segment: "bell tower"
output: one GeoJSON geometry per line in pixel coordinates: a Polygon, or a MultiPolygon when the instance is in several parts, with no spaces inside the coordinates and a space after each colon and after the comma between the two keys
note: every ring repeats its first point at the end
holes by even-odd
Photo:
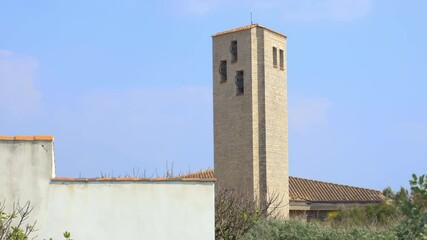
{"type": "Polygon", "coordinates": [[[214,118],[214,168],[218,187],[225,187],[247,193],[257,199],[265,199],[274,194],[281,199],[280,215],[287,218],[289,213],[288,138],[287,94],[286,39],[285,35],[256,24],[246,26],[218,33],[213,35],[213,88],[214,118]]]}

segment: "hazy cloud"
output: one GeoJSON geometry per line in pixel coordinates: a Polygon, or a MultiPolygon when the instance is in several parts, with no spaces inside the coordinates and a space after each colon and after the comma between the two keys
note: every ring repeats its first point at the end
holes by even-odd
{"type": "Polygon", "coordinates": [[[293,103],[289,105],[289,123],[291,131],[295,131],[299,133],[304,133],[312,131],[317,128],[326,126],[328,123],[328,112],[331,106],[331,102],[325,98],[297,98],[293,103]]]}
{"type": "Polygon", "coordinates": [[[34,86],[35,78],[35,74],[38,67],[38,63],[36,59],[28,56],[17,54],[13,52],[5,50],[0,50],[0,109],[10,114],[23,114],[29,112],[33,112],[38,106],[41,94],[34,86]]]}

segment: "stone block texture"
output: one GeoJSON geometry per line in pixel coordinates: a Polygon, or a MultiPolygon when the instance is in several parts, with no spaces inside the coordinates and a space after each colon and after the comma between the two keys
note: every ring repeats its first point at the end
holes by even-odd
{"type": "Polygon", "coordinates": [[[213,35],[213,54],[214,150],[215,172],[218,187],[225,187],[237,190],[262,200],[274,195],[278,195],[281,201],[280,216],[288,217],[289,190],[288,175],[288,140],[286,50],[286,36],[256,24],[213,35]],[[235,77],[238,71],[243,71],[244,87],[244,93],[238,93],[235,77]],[[232,62],[232,54],[230,48],[232,41],[237,41],[237,61],[232,62]],[[226,61],[227,69],[227,79],[222,78],[219,69],[221,61],[226,61]],[[277,51],[277,66],[273,65],[273,46],[277,51]],[[283,51],[283,64],[280,64],[280,51],[283,51]]]}

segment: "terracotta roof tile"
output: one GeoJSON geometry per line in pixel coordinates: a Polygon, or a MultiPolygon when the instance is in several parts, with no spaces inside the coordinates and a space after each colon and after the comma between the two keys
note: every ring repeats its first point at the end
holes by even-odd
{"type": "Polygon", "coordinates": [[[384,200],[384,197],[380,191],[376,190],[369,189],[337,184],[301,178],[295,177],[289,177],[289,194],[291,199],[303,199],[308,202],[329,203],[361,203],[380,202],[384,200]]]}
{"type": "Polygon", "coordinates": [[[0,140],[2,140],[13,141],[14,139],[14,137],[8,136],[0,136],[0,140]]]}
{"type": "Polygon", "coordinates": [[[39,135],[35,136],[14,136],[16,137],[10,136],[0,136],[0,142],[1,140],[6,141],[15,141],[13,140],[20,141],[53,141],[53,136],[44,136],[39,135]]]}
{"type": "Polygon", "coordinates": [[[179,176],[185,179],[192,178],[199,178],[203,179],[208,178],[215,178],[213,169],[209,169],[207,170],[203,170],[196,172],[191,173],[179,176]]]}
{"type": "MultiPolygon", "coordinates": [[[[383,201],[384,197],[380,191],[369,189],[337,184],[301,178],[289,176],[289,190],[290,200],[297,202],[330,203],[375,203],[383,201]]],[[[190,178],[194,177],[199,178],[214,178],[214,170],[206,170],[188,174],[181,177],[186,178],[190,178]]]]}
{"type": "Polygon", "coordinates": [[[258,24],[252,24],[250,25],[249,25],[232,29],[220,32],[212,35],[212,37],[214,37],[230,33],[232,33],[245,30],[251,29],[255,27],[259,27],[284,37],[287,38],[287,36],[283,34],[265,27],[258,24]]]}
{"type": "Polygon", "coordinates": [[[34,136],[17,136],[16,135],[15,140],[19,140],[32,141],[34,140],[34,136]]]}
{"type": "Polygon", "coordinates": [[[38,136],[34,136],[34,140],[42,140],[49,141],[53,141],[53,136],[44,136],[40,135],[38,136]]]}

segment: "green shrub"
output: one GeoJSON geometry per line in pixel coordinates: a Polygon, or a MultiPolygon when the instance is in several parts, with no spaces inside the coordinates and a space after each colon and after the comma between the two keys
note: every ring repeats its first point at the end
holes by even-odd
{"type": "MultiPolygon", "coordinates": [[[[30,202],[26,202],[26,204],[22,206],[18,203],[13,204],[13,206],[10,212],[6,213],[6,205],[4,202],[0,204],[0,240],[21,240],[36,239],[29,236],[33,235],[37,230],[35,228],[36,222],[32,223],[26,223],[33,209],[31,206],[30,202]]],[[[63,233],[65,240],[71,240],[71,234],[67,231],[63,233]]],[[[52,238],[48,239],[52,240],[52,238]]]]}
{"type": "Polygon", "coordinates": [[[35,228],[35,223],[30,224],[26,223],[26,221],[32,211],[32,207],[28,201],[24,206],[19,205],[19,203],[14,204],[10,213],[5,213],[5,203],[0,203],[0,240],[27,240],[32,233],[36,231],[35,228]]]}
{"type": "Polygon", "coordinates": [[[382,226],[386,226],[395,224],[402,219],[402,214],[398,210],[397,205],[393,202],[386,201],[379,204],[375,204],[363,206],[358,206],[342,210],[337,212],[336,216],[328,219],[335,225],[352,226],[365,226],[369,225],[382,226]]]}
{"type": "Polygon", "coordinates": [[[307,223],[294,220],[276,220],[272,219],[259,221],[245,234],[243,239],[250,240],[260,239],[267,240],[338,240],[342,239],[357,240],[395,239],[402,240],[416,240],[427,239],[427,175],[417,177],[414,173],[412,181],[410,179],[411,191],[410,195],[406,189],[402,188],[395,194],[390,188],[386,188],[383,193],[388,199],[381,204],[374,205],[360,206],[332,213],[328,215],[328,221],[324,222],[311,222],[307,223]]]}
{"type": "Polygon", "coordinates": [[[427,182],[426,175],[423,175],[418,178],[414,173],[413,178],[410,182],[411,188],[411,197],[402,201],[399,205],[401,211],[405,217],[405,218],[399,225],[397,229],[397,236],[401,239],[427,239],[427,182]]]}
{"type": "Polygon", "coordinates": [[[372,229],[360,227],[341,228],[336,228],[329,225],[318,222],[313,222],[305,223],[301,221],[293,220],[287,220],[289,221],[269,219],[271,220],[258,221],[246,234],[243,239],[248,240],[256,240],[260,239],[267,240],[341,240],[339,239],[348,240],[390,240],[397,239],[395,232],[391,229],[372,229]]]}

